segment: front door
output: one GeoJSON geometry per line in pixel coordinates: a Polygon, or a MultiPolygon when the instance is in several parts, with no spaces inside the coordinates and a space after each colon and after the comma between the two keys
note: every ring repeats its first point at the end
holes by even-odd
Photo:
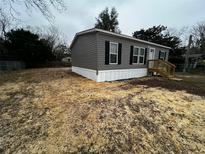
{"type": "MultiPolygon", "coordinates": [[[[154,60],[155,58],[155,48],[149,48],[148,59],[150,60],[154,60]]],[[[149,66],[147,67],[152,68],[154,67],[154,61],[149,61],[149,65],[148,63],[149,66]]]]}
{"type": "Polygon", "coordinates": [[[155,49],[153,48],[149,48],[149,60],[154,60],[155,58],[155,49]]]}

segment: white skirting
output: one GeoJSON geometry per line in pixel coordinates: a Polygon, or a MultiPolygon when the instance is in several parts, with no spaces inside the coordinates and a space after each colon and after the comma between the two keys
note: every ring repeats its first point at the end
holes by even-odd
{"type": "Polygon", "coordinates": [[[96,70],[89,69],[78,67],[72,66],[72,71],[78,74],[88,78],[94,80],[98,82],[110,81],[126,79],[142,77],[147,76],[147,68],[128,69],[124,69],[110,70],[100,70],[99,69],[98,74],[96,70]]]}
{"type": "Polygon", "coordinates": [[[72,66],[72,72],[74,72],[78,74],[93,80],[97,81],[97,79],[96,70],[88,69],[85,68],[72,66]]]}

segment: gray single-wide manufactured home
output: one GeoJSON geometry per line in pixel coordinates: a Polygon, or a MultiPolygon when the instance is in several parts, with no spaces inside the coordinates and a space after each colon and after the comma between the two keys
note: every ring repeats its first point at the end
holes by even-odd
{"type": "Polygon", "coordinates": [[[169,47],[154,43],[138,39],[125,35],[115,33],[95,28],[91,29],[77,33],[74,38],[71,44],[72,71],[76,73],[98,82],[126,79],[147,76],[148,68],[147,61],[150,60],[160,59],[164,61],[168,61],[169,51],[169,47]]]}

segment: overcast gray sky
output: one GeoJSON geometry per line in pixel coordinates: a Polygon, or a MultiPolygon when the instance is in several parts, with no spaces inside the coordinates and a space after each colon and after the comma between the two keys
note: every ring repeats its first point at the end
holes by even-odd
{"type": "MultiPolygon", "coordinates": [[[[114,7],[116,8],[119,14],[119,27],[123,34],[131,35],[134,31],[143,28],[147,28],[152,26],[161,24],[167,26],[171,28],[175,28],[179,29],[184,26],[190,26],[198,22],[205,21],[205,0],[100,0],[64,0],[66,3],[68,9],[67,12],[61,14],[55,11],[52,11],[55,15],[54,23],[60,30],[65,36],[66,42],[70,43],[74,37],[75,33],[93,27],[95,23],[95,19],[98,15],[104,8],[108,6],[109,8],[114,7]]],[[[25,25],[40,26],[49,24],[43,16],[39,13],[34,12],[33,10],[30,16],[28,16],[28,13],[21,13],[21,18],[24,19],[23,22],[25,25]]]]}

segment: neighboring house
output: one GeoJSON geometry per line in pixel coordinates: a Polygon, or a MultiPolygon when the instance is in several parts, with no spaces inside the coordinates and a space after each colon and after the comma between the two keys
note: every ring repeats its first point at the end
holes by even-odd
{"type": "Polygon", "coordinates": [[[62,59],[63,62],[67,62],[71,63],[72,61],[71,57],[66,57],[62,59]]]}
{"type": "Polygon", "coordinates": [[[154,43],[138,39],[125,35],[115,33],[95,28],[91,29],[77,33],[74,38],[70,46],[72,53],[71,55],[72,59],[72,71],[76,73],[98,82],[107,81],[119,80],[124,79],[134,78],[147,76],[148,72],[147,60],[161,59],[167,62],[169,53],[169,47],[154,43]]]}

